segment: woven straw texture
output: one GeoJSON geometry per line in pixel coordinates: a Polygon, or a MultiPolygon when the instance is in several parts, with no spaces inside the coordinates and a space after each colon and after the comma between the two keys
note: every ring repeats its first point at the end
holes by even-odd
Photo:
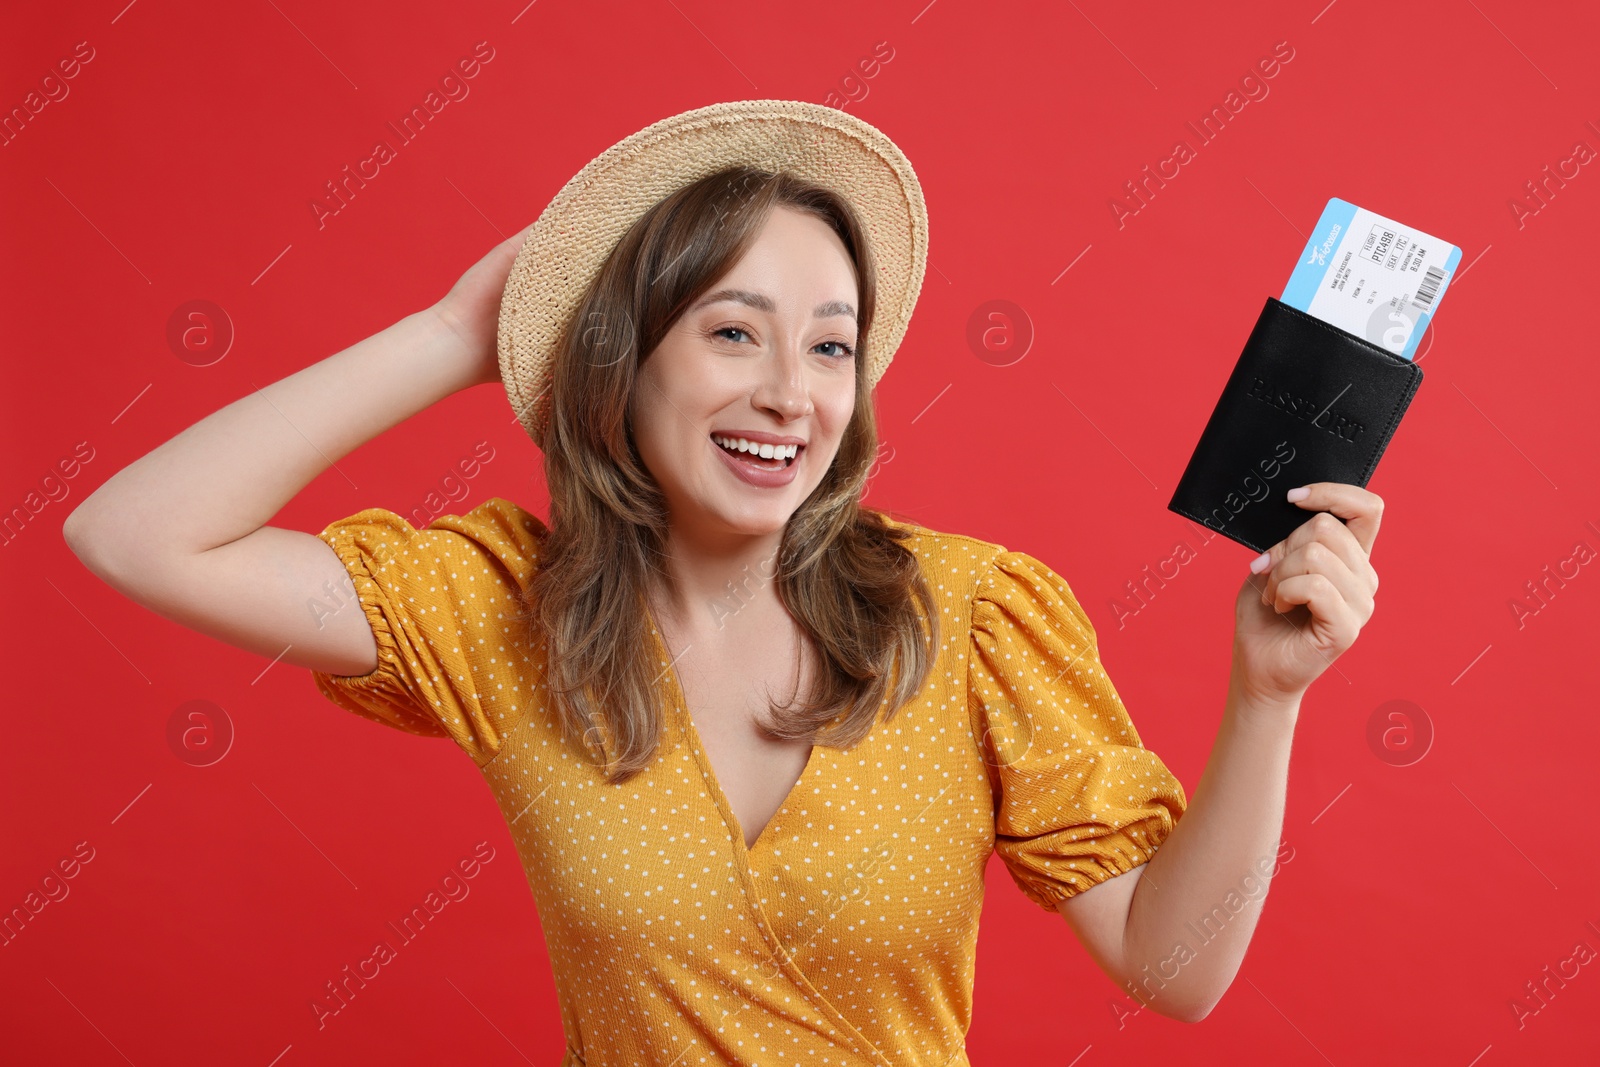
{"type": "Polygon", "coordinates": [[[507,396],[524,429],[541,450],[551,410],[550,363],[563,329],[614,246],[637,218],[671,192],[727,165],[743,162],[769,170],[781,169],[838,191],[850,201],[866,228],[879,271],[876,315],[866,339],[869,384],[876,386],[906,331],[923,281],[928,245],[927,211],[919,182],[906,156],[878,129],[846,112],[805,101],[757,100],[714,104],[662,119],[616,143],[574,175],[550,202],[531,229],[508,275],[498,325],[498,358],[507,396]]]}

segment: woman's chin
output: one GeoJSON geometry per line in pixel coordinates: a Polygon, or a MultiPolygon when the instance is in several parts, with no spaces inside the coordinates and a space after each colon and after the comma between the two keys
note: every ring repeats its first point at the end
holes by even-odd
{"type": "Polygon", "coordinates": [[[757,505],[744,509],[737,509],[722,514],[724,525],[735,532],[752,537],[771,535],[782,531],[796,509],[787,505],[770,502],[763,505],[757,505]]]}
{"type": "Polygon", "coordinates": [[[736,490],[730,494],[721,494],[717,501],[700,501],[701,515],[712,524],[742,535],[756,537],[780,533],[794,513],[802,497],[791,493],[800,486],[792,485],[782,490],[767,490],[756,496],[736,490]]]}

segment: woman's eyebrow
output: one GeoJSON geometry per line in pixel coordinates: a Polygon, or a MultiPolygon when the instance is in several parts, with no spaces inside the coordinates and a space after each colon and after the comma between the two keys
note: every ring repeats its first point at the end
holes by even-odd
{"type": "MultiPolygon", "coordinates": [[[[692,311],[723,301],[743,304],[758,310],[770,313],[776,310],[775,302],[767,295],[737,288],[725,288],[709,294],[692,306],[692,311]]],[[[842,316],[857,319],[857,313],[852,305],[843,301],[829,301],[817,306],[813,313],[814,317],[823,318],[842,316]]]]}

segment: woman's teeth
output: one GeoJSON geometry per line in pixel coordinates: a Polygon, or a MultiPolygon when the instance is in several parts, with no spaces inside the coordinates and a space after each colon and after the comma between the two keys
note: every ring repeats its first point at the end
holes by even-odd
{"type": "Polygon", "coordinates": [[[752,459],[757,457],[768,460],[777,460],[778,462],[770,465],[772,470],[787,465],[798,453],[800,446],[790,445],[757,444],[746,439],[712,435],[712,439],[720,446],[734,453],[748,453],[752,459]]]}

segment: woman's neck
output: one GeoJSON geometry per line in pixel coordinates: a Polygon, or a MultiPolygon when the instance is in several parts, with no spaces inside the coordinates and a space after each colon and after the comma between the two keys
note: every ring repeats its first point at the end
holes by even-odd
{"type": "Polygon", "coordinates": [[[776,588],[778,559],[783,533],[781,529],[766,535],[730,535],[694,538],[677,529],[669,533],[663,565],[665,574],[658,574],[651,595],[652,608],[663,625],[683,634],[714,632],[723,629],[732,618],[750,610],[762,615],[781,605],[776,588]]]}

